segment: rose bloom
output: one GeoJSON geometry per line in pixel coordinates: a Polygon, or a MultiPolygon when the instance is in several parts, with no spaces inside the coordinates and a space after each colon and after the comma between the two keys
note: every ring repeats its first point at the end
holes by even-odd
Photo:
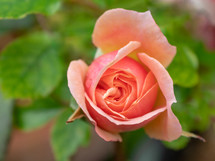
{"type": "Polygon", "coordinates": [[[69,66],[67,75],[69,88],[73,96],[77,102],[80,108],[73,114],[71,119],[80,117],[80,109],[82,110],[91,123],[95,126],[95,130],[100,137],[107,141],[122,141],[121,137],[119,133],[138,129],[143,127],[148,135],[153,138],[169,141],[175,140],[182,135],[182,129],[178,120],[172,111],[171,107],[172,103],[176,102],[173,89],[173,81],[165,68],[169,65],[176,53],[176,48],[169,44],[165,36],[164,36],[155,22],[149,11],[141,13],[133,11],[121,9],[112,9],[104,13],[97,21],[92,36],[94,45],[100,49],[103,54],[93,61],[89,68],[83,60],[72,61],[69,66]]]}

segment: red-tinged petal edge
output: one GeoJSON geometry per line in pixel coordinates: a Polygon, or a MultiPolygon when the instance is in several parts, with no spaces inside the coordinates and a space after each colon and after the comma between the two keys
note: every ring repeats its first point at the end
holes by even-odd
{"type": "Polygon", "coordinates": [[[91,110],[95,110],[93,111],[99,114],[97,115],[101,115],[100,116],[105,118],[111,122],[112,123],[116,125],[130,125],[135,126],[133,125],[139,124],[146,121],[155,116],[156,116],[161,113],[165,111],[166,109],[166,107],[161,107],[151,112],[144,115],[145,116],[138,117],[131,119],[130,119],[127,121],[122,121],[116,120],[107,114],[102,110],[94,104],[87,94],[86,92],[85,94],[86,100],[87,100],[90,106],[91,108],[92,106],[91,110]]]}

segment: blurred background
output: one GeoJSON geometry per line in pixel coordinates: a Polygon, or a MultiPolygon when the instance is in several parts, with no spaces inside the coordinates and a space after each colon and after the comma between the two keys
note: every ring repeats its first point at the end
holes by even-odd
{"type": "Polygon", "coordinates": [[[215,74],[215,0],[86,0],[4,0],[0,0],[0,160],[4,161],[86,161],[163,161],[201,161],[215,161],[215,74]],[[93,127],[84,119],[78,120],[71,124],[65,124],[66,120],[77,107],[76,103],[69,92],[67,85],[66,71],[71,60],[82,59],[90,64],[94,57],[96,50],[92,43],[91,36],[96,20],[102,13],[111,8],[123,8],[142,12],[150,10],[155,20],[170,43],[177,47],[177,53],[172,63],[167,69],[173,79],[176,98],[178,102],[173,105],[172,109],[182,125],[183,130],[192,132],[206,138],[205,144],[199,140],[182,137],[172,142],[163,142],[148,138],[145,134],[143,129],[122,134],[124,142],[120,143],[105,142],[95,134],[93,127]]]}

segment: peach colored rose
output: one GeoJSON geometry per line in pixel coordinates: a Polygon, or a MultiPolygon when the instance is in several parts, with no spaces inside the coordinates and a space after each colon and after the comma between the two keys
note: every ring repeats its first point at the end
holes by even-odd
{"type": "Polygon", "coordinates": [[[71,61],[68,71],[68,83],[71,93],[86,116],[95,127],[96,133],[106,141],[121,141],[120,132],[129,131],[144,127],[147,134],[151,137],[158,139],[169,141],[177,139],[182,133],[181,125],[171,109],[172,103],[176,102],[173,89],[173,82],[165,68],[169,65],[176,53],[176,48],[170,45],[167,40],[158,27],[152,17],[149,11],[141,13],[122,9],[114,9],[105,12],[97,21],[93,33],[93,43],[102,51],[103,55],[95,59],[89,67],[81,60],[71,61]]]}

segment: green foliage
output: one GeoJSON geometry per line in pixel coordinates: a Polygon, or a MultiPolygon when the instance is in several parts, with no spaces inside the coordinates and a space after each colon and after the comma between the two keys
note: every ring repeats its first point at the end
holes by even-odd
{"type": "Polygon", "coordinates": [[[20,31],[27,30],[29,28],[34,26],[35,24],[35,17],[33,15],[29,15],[24,18],[20,19],[4,19],[0,21],[0,35],[5,35],[7,33],[20,31]]]}
{"type": "Polygon", "coordinates": [[[56,161],[69,161],[69,157],[74,154],[77,150],[79,146],[87,145],[87,144],[89,140],[89,136],[90,130],[89,125],[81,120],[74,121],[73,123],[67,124],[66,123],[67,120],[72,113],[72,111],[71,110],[67,110],[63,112],[56,121],[56,122],[52,130],[51,139],[52,147],[55,155],[56,161]]]}
{"type": "Polygon", "coordinates": [[[166,147],[171,149],[178,150],[185,148],[188,143],[190,139],[182,136],[183,137],[181,137],[178,139],[171,142],[167,142],[163,141],[163,143],[166,147]]]}
{"type": "Polygon", "coordinates": [[[8,141],[9,141],[10,133],[12,126],[12,118],[13,104],[12,100],[6,99],[3,97],[1,91],[0,94],[0,132],[0,160],[3,160],[6,150],[8,141]]]}
{"type": "Polygon", "coordinates": [[[173,61],[168,68],[169,73],[171,76],[175,84],[179,85],[183,87],[191,87],[195,86],[198,82],[199,81],[199,77],[197,72],[198,66],[198,60],[196,56],[192,51],[190,51],[192,50],[184,45],[180,45],[182,46],[177,46],[177,53],[173,61]]]}
{"type": "Polygon", "coordinates": [[[173,105],[173,110],[179,119],[182,126],[185,131],[191,131],[195,130],[202,131],[207,129],[210,124],[210,119],[213,114],[211,110],[215,107],[211,107],[206,101],[204,97],[207,96],[202,93],[198,93],[201,92],[197,89],[195,89],[188,95],[184,101],[178,101],[178,103],[174,104],[173,105]]]}
{"type": "Polygon", "coordinates": [[[94,3],[98,5],[101,9],[105,9],[120,8],[130,9],[131,10],[142,11],[142,12],[147,10],[151,7],[152,3],[152,1],[150,0],[137,0],[133,1],[129,0],[106,0],[102,1],[98,0],[93,0],[94,3]]]}
{"type": "MultiPolygon", "coordinates": [[[[203,70],[205,70],[205,68],[209,68],[211,70],[215,70],[215,62],[214,64],[215,56],[215,50],[213,51],[208,51],[201,42],[197,41],[198,42],[193,41],[193,43],[190,43],[198,58],[200,62],[200,66],[201,65],[203,66],[203,70]]],[[[204,74],[203,72],[202,74],[204,74]]],[[[214,84],[214,81],[213,82],[214,84]]]]}
{"type": "MultiPolygon", "coordinates": [[[[65,76],[64,78],[54,92],[53,96],[56,96],[54,97],[59,99],[60,98],[61,103],[72,108],[74,110],[76,110],[78,107],[78,105],[76,101],[72,95],[71,94],[68,87],[68,81],[65,76]]],[[[65,74],[66,76],[66,73],[65,74]]]]}
{"type": "Polygon", "coordinates": [[[68,83],[66,75],[66,72],[63,72],[64,76],[63,78],[57,87],[52,94],[52,97],[56,100],[57,100],[63,104],[63,105],[68,107],[70,106],[71,94],[68,87],[68,83]]]}
{"type": "Polygon", "coordinates": [[[93,12],[90,10],[85,10],[87,9],[78,5],[67,5],[69,6],[65,6],[64,10],[62,11],[57,15],[50,17],[50,24],[53,28],[55,30],[59,32],[59,33],[64,39],[65,50],[69,53],[69,55],[67,54],[67,60],[71,60],[68,57],[72,59],[76,59],[80,58],[84,60],[88,63],[90,64],[94,57],[95,52],[96,50],[92,43],[91,35],[93,31],[94,25],[96,21],[96,18],[100,15],[97,15],[97,11],[93,12]]]}
{"type": "Polygon", "coordinates": [[[49,15],[52,14],[56,12],[60,6],[60,0],[1,0],[0,3],[0,18],[19,18],[23,17],[27,14],[34,13],[41,13],[49,15]]]}
{"type": "MultiPolygon", "coordinates": [[[[176,86],[175,91],[176,97],[178,102],[174,104],[173,104],[172,108],[175,114],[178,118],[179,119],[184,131],[192,131],[196,132],[199,131],[203,132],[209,128],[210,124],[211,117],[215,117],[215,105],[211,103],[212,99],[215,95],[215,93],[211,93],[206,90],[203,92],[198,88],[197,87],[191,90],[192,89],[187,89],[176,86]]],[[[180,137],[180,138],[172,142],[164,142],[164,143],[167,147],[172,149],[177,150],[184,148],[187,144],[189,140],[189,139],[184,137],[180,137]]]]}
{"type": "Polygon", "coordinates": [[[127,132],[122,134],[123,138],[123,144],[122,142],[124,150],[124,151],[126,155],[127,158],[131,158],[135,151],[136,151],[136,147],[138,147],[142,141],[146,140],[147,137],[146,136],[143,128],[130,132],[127,132]]]}
{"type": "Polygon", "coordinates": [[[42,126],[52,119],[56,117],[63,109],[61,107],[57,102],[52,99],[48,98],[44,99],[41,99],[37,100],[31,104],[27,106],[23,107],[16,107],[14,113],[14,124],[19,128],[25,131],[30,131],[42,126]]]}
{"type": "Polygon", "coordinates": [[[34,98],[48,95],[52,91],[62,78],[62,65],[60,56],[61,48],[59,43],[55,36],[43,33],[35,33],[18,39],[7,46],[1,54],[0,61],[0,76],[2,88],[3,92],[8,96],[16,98],[34,98]]]}

